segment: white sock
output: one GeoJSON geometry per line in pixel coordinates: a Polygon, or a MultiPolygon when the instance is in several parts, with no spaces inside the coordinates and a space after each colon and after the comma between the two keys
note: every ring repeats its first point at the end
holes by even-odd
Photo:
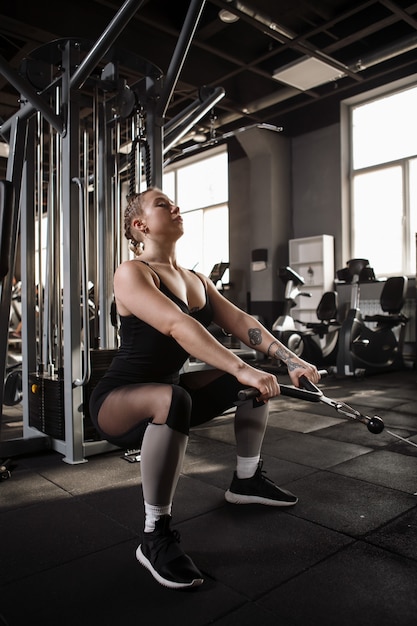
{"type": "Polygon", "coordinates": [[[172,504],[162,506],[156,505],[151,505],[145,502],[144,504],[145,508],[145,523],[144,532],[152,532],[155,528],[155,524],[162,516],[171,514],[172,504]]]}
{"type": "Polygon", "coordinates": [[[238,479],[244,479],[251,478],[255,473],[259,463],[260,455],[253,457],[245,457],[237,456],[237,464],[236,471],[238,479]]]}

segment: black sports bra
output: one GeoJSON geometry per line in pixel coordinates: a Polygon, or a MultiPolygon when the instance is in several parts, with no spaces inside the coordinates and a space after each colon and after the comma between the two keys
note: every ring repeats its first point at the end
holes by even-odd
{"type": "MultiPolygon", "coordinates": [[[[181,368],[189,355],[172,337],[167,336],[134,315],[120,316],[120,330],[121,344],[116,359],[120,363],[122,359],[130,370],[132,366],[139,372],[146,372],[147,376],[156,377],[177,371],[181,368]]],[[[206,327],[212,322],[214,314],[205,288],[206,300],[204,305],[201,309],[190,311],[189,307],[166,286],[155,271],[160,281],[159,290],[176,304],[185,314],[189,315],[206,327]]]]}

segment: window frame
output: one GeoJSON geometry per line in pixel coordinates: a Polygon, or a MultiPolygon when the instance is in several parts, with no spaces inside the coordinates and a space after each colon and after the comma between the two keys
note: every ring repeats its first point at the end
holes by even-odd
{"type": "MultiPolygon", "coordinates": [[[[209,149],[176,162],[170,164],[164,169],[163,176],[174,174],[173,189],[167,191],[164,187],[163,191],[169,194],[175,193],[173,199],[176,203],[179,194],[178,185],[178,178],[177,174],[180,169],[187,167],[198,162],[202,162],[220,154],[227,154],[227,144],[221,144],[209,149]]],[[[205,204],[204,202],[200,205],[196,204],[193,208],[183,210],[180,203],[179,205],[183,215],[194,213],[198,211],[203,211],[203,225],[204,223],[204,213],[219,208],[226,207],[227,213],[229,212],[229,204],[228,189],[224,200],[210,204],[205,204]]],[[[218,262],[223,261],[228,263],[230,254],[230,238],[228,235],[228,243],[227,258],[218,259],[218,262]]],[[[197,264],[196,270],[208,275],[212,268],[204,267],[199,267],[197,264]]],[[[178,244],[178,249],[181,250],[181,239],[178,244]]],[[[201,239],[204,241],[204,232],[201,239]]],[[[203,263],[205,255],[203,252],[203,263]]]]}
{"type": "MultiPolygon", "coordinates": [[[[412,223],[411,218],[410,193],[410,170],[411,162],[417,158],[417,153],[406,157],[354,169],[353,164],[353,133],[352,112],[355,107],[367,104],[411,88],[417,88],[417,74],[408,77],[366,92],[345,100],[341,104],[341,179],[342,183],[341,196],[342,239],[341,246],[344,259],[352,258],[354,246],[354,231],[353,217],[354,213],[353,198],[353,191],[354,177],[361,174],[385,169],[397,165],[402,166],[403,202],[403,218],[406,222],[402,234],[402,264],[401,273],[413,276],[413,268],[406,267],[410,260],[411,248],[413,241],[411,230],[412,223]]],[[[378,272],[378,268],[374,268],[377,276],[381,275],[390,276],[387,272],[378,272]]]]}

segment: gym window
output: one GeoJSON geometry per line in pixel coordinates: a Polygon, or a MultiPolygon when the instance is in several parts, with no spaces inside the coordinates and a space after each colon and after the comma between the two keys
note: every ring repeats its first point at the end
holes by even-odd
{"type": "Polygon", "coordinates": [[[225,148],[221,147],[185,162],[180,165],[168,168],[164,173],[163,180],[163,191],[179,205],[184,222],[184,234],[179,241],[177,247],[178,261],[180,265],[209,275],[211,270],[216,263],[229,261],[229,220],[228,197],[228,156],[225,148]]]}
{"type": "Polygon", "coordinates": [[[350,239],[351,258],[367,258],[378,277],[400,274],[414,275],[416,264],[417,194],[417,115],[417,85],[388,92],[350,106],[349,117],[351,134],[350,167],[350,239]]]}

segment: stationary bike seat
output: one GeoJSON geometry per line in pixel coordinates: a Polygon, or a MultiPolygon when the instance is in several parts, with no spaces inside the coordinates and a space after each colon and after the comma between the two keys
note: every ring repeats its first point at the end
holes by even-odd
{"type": "Polygon", "coordinates": [[[393,277],[389,277],[386,281],[381,292],[380,299],[380,305],[385,314],[365,315],[364,320],[368,322],[375,322],[381,325],[386,325],[391,327],[406,323],[408,319],[401,311],[405,303],[405,299],[407,288],[408,279],[404,276],[397,276],[393,277]]]}

